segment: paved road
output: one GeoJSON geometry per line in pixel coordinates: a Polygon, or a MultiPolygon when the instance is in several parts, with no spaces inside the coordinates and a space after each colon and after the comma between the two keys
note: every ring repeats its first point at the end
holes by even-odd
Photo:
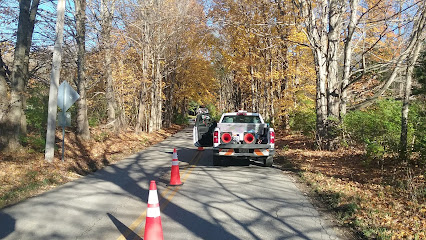
{"type": "Polygon", "coordinates": [[[212,153],[210,149],[200,152],[192,145],[192,129],[188,128],[161,143],[147,149],[116,164],[107,167],[95,173],[67,184],[41,195],[0,211],[0,238],[9,239],[140,239],[143,235],[150,180],[156,180],[159,194],[164,239],[316,239],[339,239],[338,234],[322,219],[306,197],[297,189],[291,178],[276,168],[265,168],[256,163],[239,162],[220,167],[212,166],[212,153]],[[173,147],[177,148],[180,164],[180,176],[185,185],[178,187],[168,187],[173,147]]]}

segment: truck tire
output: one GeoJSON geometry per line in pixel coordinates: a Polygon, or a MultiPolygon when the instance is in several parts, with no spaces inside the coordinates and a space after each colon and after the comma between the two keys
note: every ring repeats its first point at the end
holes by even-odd
{"type": "Polygon", "coordinates": [[[273,158],[272,156],[268,156],[268,157],[264,159],[264,166],[267,167],[271,167],[273,164],[273,158]]]}
{"type": "Polygon", "coordinates": [[[213,166],[220,166],[222,165],[222,161],[221,157],[213,155],[213,166]]]}

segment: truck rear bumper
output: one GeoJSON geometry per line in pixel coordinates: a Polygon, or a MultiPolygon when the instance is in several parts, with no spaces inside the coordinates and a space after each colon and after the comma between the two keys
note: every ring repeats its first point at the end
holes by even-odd
{"type": "Polygon", "coordinates": [[[271,145],[269,144],[220,144],[216,147],[213,148],[224,149],[270,149],[271,147],[271,145]]]}
{"type": "Polygon", "coordinates": [[[238,147],[240,148],[229,148],[227,145],[227,148],[213,148],[213,155],[217,156],[230,157],[246,157],[255,158],[273,156],[275,153],[274,149],[264,148],[257,148],[254,144],[249,147],[240,147],[241,145],[238,147]]]}

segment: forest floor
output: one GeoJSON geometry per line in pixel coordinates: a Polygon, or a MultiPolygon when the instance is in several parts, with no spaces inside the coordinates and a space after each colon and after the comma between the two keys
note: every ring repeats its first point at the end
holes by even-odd
{"type": "MultiPolygon", "coordinates": [[[[426,218],[424,169],[414,166],[407,167],[389,159],[377,163],[373,162],[367,163],[364,152],[358,149],[341,149],[334,152],[314,150],[314,144],[309,138],[285,131],[276,131],[276,165],[284,171],[294,173],[317,205],[333,214],[341,225],[350,230],[354,238],[365,239],[425,239],[426,218]]],[[[61,161],[61,145],[62,133],[58,130],[56,139],[57,147],[54,163],[47,163],[44,159],[44,154],[27,147],[18,153],[10,154],[0,153],[0,208],[7,206],[36,195],[95,171],[155,144],[181,130],[185,126],[173,125],[173,127],[149,134],[145,133],[137,134],[130,130],[117,135],[105,129],[91,128],[92,140],[85,142],[80,141],[72,132],[66,132],[65,145],[65,162],[61,161]]]]}
{"type": "Polygon", "coordinates": [[[425,176],[425,168],[419,166],[414,163],[409,166],[403,164],[394,158],[388,157],[379,162],[367,160],[364,151],[354,148],[340,149],[334,152],[314,150],[314,142],[305,136],[278,130],[276,136],[276,149],[278,157],[274,160],[283,170],[295,173],[306,187],[315,204],[327,209],[335,216],[340,225],[349,229],[355,239],[426,239],[426,210],[425,199],[426,195],[425,176]]]}

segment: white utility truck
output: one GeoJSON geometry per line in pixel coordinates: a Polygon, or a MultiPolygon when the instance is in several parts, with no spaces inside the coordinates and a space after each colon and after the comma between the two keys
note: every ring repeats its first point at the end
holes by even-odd
{"type": "Polygon", "coordinates": [[[213,147],[213,165],[222,165],[224,160],[236,158],[255,159],[263,161],[263,166],[272,166],[273,162],[275,139],[275,133],[273,129],[269,127],[269,124],[265,123],[262,117],[259,113],[252,113],[244,111],[237,111],[239,112],[224,113],[217,124],[211,121],[210,116],[206,113],[198,114],[193,131],[194,145],[198,147],[213,147]]]}

